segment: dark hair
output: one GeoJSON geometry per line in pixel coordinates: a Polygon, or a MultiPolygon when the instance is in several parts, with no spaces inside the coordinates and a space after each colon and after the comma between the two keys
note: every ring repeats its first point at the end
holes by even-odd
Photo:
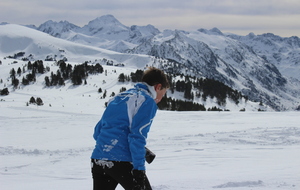
{"type": "Polygon", "coordinates": [[[161,70],[154,67],[149,67],[144,73],[142,77],[142,82],[146,82],[148,85],[153,86],[157,84],[161,84],[162,86],[162,88],[169,88],[170,86],[166,76],[164,72],[161,70]]]}

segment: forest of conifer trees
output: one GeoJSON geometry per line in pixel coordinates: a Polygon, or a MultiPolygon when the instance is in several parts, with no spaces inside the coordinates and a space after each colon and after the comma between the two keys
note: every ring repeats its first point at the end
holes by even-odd
{"type": "MultiPolygon", "coordinates": [[[[219,106],[225,107],[227,98],[229,98],[237,104],[243,98],[247,100],[241,93],[218,81],[212,79],[202,78],[198,78],[175,74],[168,72],[167,76],[170,83],[170,87],[169,91],[173,94],[175,91],[183,94],[184,100],[175,99],[171,98],[166,95],[158,105],[160,109],[164,110],[181,111],[223,111],[222,109],[215,107],[206,109],[204,105],[195,102],[196,99],[201,99],[205,102],[207,98],[216,99],[219,106]]],[[[55,86],[60,86],[65,85],[65,81],[70,80],[73,85],[78,85],[87,84],[87,79],[89,75],[96,75],[104,72],[103,67],[98,63],[94,64],[90,64],[87,62],[73,66],[71,64],[67,64],[64,60],[61,60],[56,63],[59,68],[56,73],[52,72],[44,78],[44,83],[46,87],[55,86]]],[[[43,61],[40,60],[33,63],[29,62],[23,68],[13,69],[10,72],[11,82],[16,89],[20,82],[17,78],[17,74],[19,76],[26,71],[29,73],[22,77],[21,85],[28,85],[35,82],[37,73],[42,74],[46,73],[50,71],[50,67],[44,67],[43,61]]],[[[143,71],[139,69],[127,75],[123,73],[119,74],[118,78],[118,82],[124,83],[125,82],[133,82],[133,83],[141,81],[143,71]]],[[[9,94],[7,89],[1,90],[1,95],[9,94]]],[[[98,88],[98,93],[102,93],[102,89],[98,88]]],[[[109,96],[114,96],[116,92],[114,92],[109,96]]],[[[105,98],[106,96],[106,89],[105,91],[105,98]]],[[[111,62],[107,63],[111,65],[111,62]]]]}

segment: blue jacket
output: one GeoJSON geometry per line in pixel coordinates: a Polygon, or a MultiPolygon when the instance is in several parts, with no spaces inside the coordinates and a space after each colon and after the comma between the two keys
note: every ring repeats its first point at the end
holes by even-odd
{"type": "Polygon", "coordinates": [[[144,83],[137,83],[133,88],[119,94],[109,101],[108,105],[102,116],[102,117],[95,127],[93,136],[96,141],[96,145],[91,157],[93,159],[116,161],[121,161],[132,162],[134,169],[141,170],[145,170],[145,149],[147,134],[149,132],[151,124],[157,110],[157,106],[154,100],[157,97],[154,88],[144,83]]]}

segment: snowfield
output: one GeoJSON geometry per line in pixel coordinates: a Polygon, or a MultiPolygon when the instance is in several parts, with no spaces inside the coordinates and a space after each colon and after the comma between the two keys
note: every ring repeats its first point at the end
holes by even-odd
{"type": "MultiPolygon", "coordinates": [[[[148,148],[158,155],[151,165],[146,164],[147,174],[154,190],[256,190],[300,190],[300,127],[299,112],[256,112],[258,103],[247,102],[247,105],[231,105],[230,112],[184,112],[158,111],[148,136],[148,148]],[[246,112],[238,112],[243,106],[246,106],[246,112]]],[[[104,104],[112,92],[117,93],[123,85],[128,89],[134,84],[128,83],[118,83],[117,78],[120,73],[128,74],[136,69],[131,68],[103,66],[108,74],[90,75],[87,81],[87,85],[75,86],[67,82],[65,86],[45,88],[44,79],[45,75],[38,75],[36,83],[26,86],[20,85],[17,89],[13,89],[9,76],[9,71],[26,63],[20,61],[13,65],[11,60],[4,59],[0,68],[0,90],[8,86],[10,95],[0,97],[0,190],[30,190],[34,189],[51,190],[81,190],[92,189],[92,179],[90,169],[90,156],[95,143],[92,137],[94,128],[105,108],[104,104]],[[39,97],[44,101],[44,106],[26,105],[32,95],[35,98],[39,97]],[[98,93],[99,87],[107,91],[107,99],[101,99],[103,93],[98,93]]],[[[51,66],[51,71],[56,72],[57,68],[46,61],[44,66],[51,66]]],[[[20,81],[28,72],[19,77],[20,81]]],[[[215,104],[205,106],[210,108],[215,104]]],[[[122,189],[119,185],[118,190],[122,189]]]]}
{"type": "MultiPolygon", "coordinates": [[[[153,123],[148,139],[148,146],[157,156],[153,163],[147,166],[147,173],[154,190],[185,190],[206,189],[263,190],[286,189],[296,190],[300,188],[300,128],[299,113],[294,112],[178,112],[158,111],[157,116],[153,123]]],[[[1,114],[0,119],[0,176],[1,189],[6,190],[56,189],[58,190],[73,189],[77,190],[92,189],[92,180],[90,170],[90,156],[95,143],[92,137],[94,126],[105,108],[99,104],[97,110],[92,110],[85,112],[75,109],[63,107],[59,110],[33,106],[9,106],[7,102],[1,102],[0,107],[1,114]]]]}

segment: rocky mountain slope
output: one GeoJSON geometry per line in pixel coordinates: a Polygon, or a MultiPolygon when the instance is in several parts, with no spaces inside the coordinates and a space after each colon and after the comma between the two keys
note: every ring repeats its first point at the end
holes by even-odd
{"type": "MultiPolygon", "coordinates": [[[[142,57],[146,55],[155,57],[164,61],[157,63],[168,72],[179,73],[192,76],[212,78],[221,82],[241,92],[253,101],[261,101],[270,106],[275,110],[295,110],[300,104],[300,39],[296,36],[288,38],[284,38],[271,34],[256,35],[252,33],[246,36],[241,36],[233,34],[224,34],[216,28],[210,30],[204,29],[200,29],[196,31],[168,30],[160,31],[151,25],[143,26],[135,26],[128,27],[124,25],[111,15],[105,15],[89,22],[86,26],[79,27],[66,21],[56,22],[48,21],[35,29],[49,34],[53,36],[77,43],[105,49],[113,51],[122,58],[117,61],[130,60],[124,57],[139,55],[142,57]]],[[[151,64],[150,61],[145,61],[148,63],[143,65],[151,64]]]]}

